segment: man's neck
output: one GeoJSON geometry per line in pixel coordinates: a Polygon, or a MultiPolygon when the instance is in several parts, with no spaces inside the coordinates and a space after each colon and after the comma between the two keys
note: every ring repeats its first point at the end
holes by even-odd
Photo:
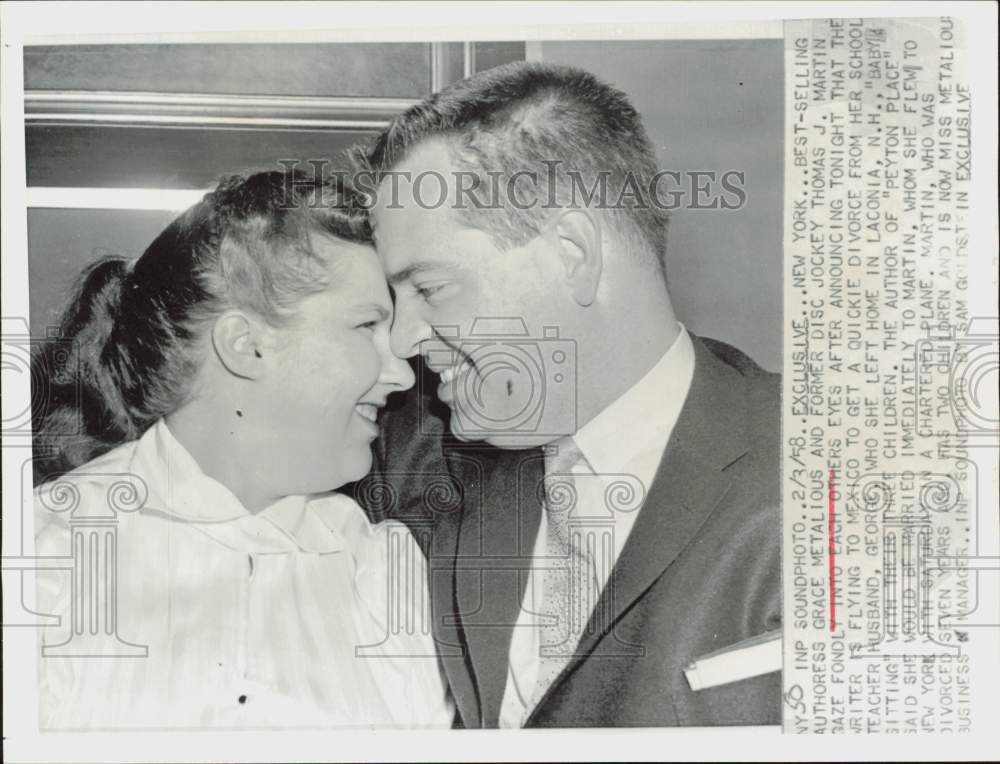
{"type": "Polygon", "coordinates": [[[580,395],[578,427],[583,426],[628,391],[656,365],[676,340],[680,332],[680,326],[667,299],[638,298],[631,301],[631,307],[620,306],[607,314],[618,319],[606,321],[599,335],[604,342],[592,343],[588,337],[580,343],[580,379],[595,382],[580,386],[581,392],[586,391],[586,396],[580,395]]]}

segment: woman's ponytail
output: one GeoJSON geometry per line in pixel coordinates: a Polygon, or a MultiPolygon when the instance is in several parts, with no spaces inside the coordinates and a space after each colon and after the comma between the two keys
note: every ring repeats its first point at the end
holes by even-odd
{"type": "Polygon", "coordinates": [[[123,349],[119,343],[112,340],[120,313],[123,289],[129,272],[130,260],[120,257],[105,257],[88,267],[81,275],[78,286],[65,312],[57,336],[46,339],[33,356],[31,364],[34,473],[36,484],[52,479],[137,436],[136,429],[122,396],[118,369],[123,349]]]}

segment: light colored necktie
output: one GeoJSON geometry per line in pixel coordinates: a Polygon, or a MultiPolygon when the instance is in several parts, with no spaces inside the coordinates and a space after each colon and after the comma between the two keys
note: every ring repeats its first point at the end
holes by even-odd
{"type": "Polygon", "coordinates": [[[589,465],[572,439],[567,438],[557,442],[554,449],[547,450],[545,458],[545,493],[544,500],[547,541],[541,612],[544,618],[540,642],[540,664],[534,699],[536,704],[572,657],[595,604],[597,588],[594,565],[595,550],[582,541],[587,537],[574,509],[581,498],[579,490],[583,481],[574,480],[573,468],[589,471],[589,465]]]}

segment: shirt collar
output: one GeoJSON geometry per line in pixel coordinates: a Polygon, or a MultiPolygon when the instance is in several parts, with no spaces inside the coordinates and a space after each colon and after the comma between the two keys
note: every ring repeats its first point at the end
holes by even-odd
{"type": "Polygon", "coordinates": [[[259,553],[303,551],[320,553],[338,551],[343,547],[342,540],[316,514],[310,506],[317,497],[302,495],[285,496],[256,514],[250,513],[226,486],[203,472],[190,452],[175,438],[164,420],[160,418],[139,440],[129,469],[144,481],[148,490],[147,508],[181,521],[197,524],[199,529],[227,546],[259,553]]]}
{"type": "MultiPolygon", "coordinates": [[[[650,370],[622,395],[578,430],[573,439],[596,474],[620,474],[637,458],[649,452],[655,452],[656,461],[652,465],[653,473],[679,416],[689,389],[695,365],[693,344],[684,326],[680,324],[680,331],[671,346],[650,370]]],[[[648,486],[655,474],[636,474],[648,486]]]]}

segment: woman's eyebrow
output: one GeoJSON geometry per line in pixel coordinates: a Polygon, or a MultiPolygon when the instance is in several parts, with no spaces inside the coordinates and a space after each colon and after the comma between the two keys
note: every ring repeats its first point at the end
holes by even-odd
{"type": "Polygon", "coordinates": [[[367,303],[354,306],[353,309],[358,312],[375,311],[379,316],[379,320],[384,321],[388,320],[392,315],[390,311],[382,305],[374,303],[367,303]]]}

